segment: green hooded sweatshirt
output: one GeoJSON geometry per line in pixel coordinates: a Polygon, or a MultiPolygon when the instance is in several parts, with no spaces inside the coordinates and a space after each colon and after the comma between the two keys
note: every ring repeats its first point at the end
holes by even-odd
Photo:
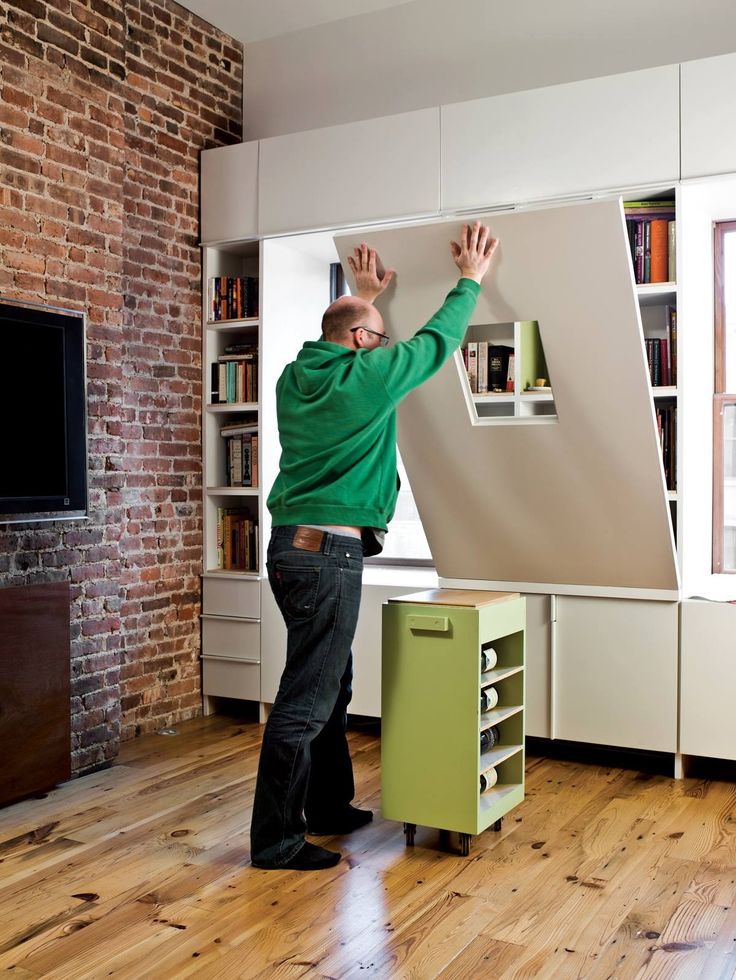
{"type": "Polygon", "coordinates": [[[411,391],[436,373],[463,340],[480,288],[474,280],[461,278],[438,312],[412,338],[386,348],[353,350],[329,341],[306,342],[294,362],[287,365],[276,386],[278,426],[282,450],[279,472],[267,501],[273,525],[324,524],[373,527],[385,530],[394,512],[397,495],[396,460],[396,406],[411,391]]]}

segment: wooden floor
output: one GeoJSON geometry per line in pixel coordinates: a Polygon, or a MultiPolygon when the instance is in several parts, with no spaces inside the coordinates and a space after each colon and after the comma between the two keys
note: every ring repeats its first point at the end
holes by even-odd
{"type": "MultiPolygon", "coordinates": [[[[336,868],[321,873],[264,872],[249,867],[248,830],[260,735],[258,725],[215,717],[182,724],[176,736],[152,735],[126,744],[118,764],[109,770],[67,783],[44,799],[27,801],[0,811],[0,976],[18,978],[238,978],[357,977],[468,978],[731,978],[736,970],[736,785],[724,782],[670,779],[617,769],[539,759],[528,760],[527,800],[504,820],[502,831],[474,837],[468,859],[440,851],[437,831],[419,828],[414,850],[406,850],[400,824],[381,820],[335,843],[346,856],[336,868]]],[[[351,733],[359,801],[379,810],[379,739],[373,734],[351,733]]]]}

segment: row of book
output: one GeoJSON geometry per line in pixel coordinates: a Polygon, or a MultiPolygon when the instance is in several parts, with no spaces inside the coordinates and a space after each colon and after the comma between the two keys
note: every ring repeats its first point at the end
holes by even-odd
{"type": "Polygon", "coordinates": [[[676,440],[677,410],[675,405],[657,408],[656,415],[659,437],[667,489],[673,491],[677,490],[676,471],[676,440]]]}
{"type": "Polygon", "coordinates": [[[243,343],[234,343],[226,346],[224,354],[211,364],[211,404],[247,403],[254,403],[258,401],[258,350],[256,346],[243,343]]]}
{"type": "Polygon", "coordinates": [[[628,238],[636,284],[674,282],[676,278],[676,236],[675,203],[672,199],[668,201],[646,201],[628,202],[624,205],[628,238]]]}
{"type": "Polygon", "coordinates": [[[239,508],[227,508],[217,507],[217,568],[224,570],[257,571],[259,567],[258,536],[258,524],[247,511],[239,508]]]}
{"type": "Polygon", "coordinates": [[[209,278],[209,321],[223,321],[259,317],[259,280],[254,277],[235,277],[222,276],[209,278]]]}
{"type": "Polygon", "coordinates": [[[649,369],[651,387],[672,386],[677,386],[677,309],[668,305],[665,309],[667,321],[667,336],[658,338],[645,338],[645,346],[649,369]]]}
{"type": "Polygon", "coordinates": [[[226,486],[233,487],[259,487],[259,441],[257,429],[257,423],[242,423],[234,422],[221,427],[220,431],[225,440],[225,472],[226,486]]]}
{"type": "Polygon", "coordinates": [[[502,345],[495,345],[487,341],[468,342],[461,351],[472,394],[484,394],[490,392],[514,391],[515,356],[513,347],[502,345]]]}

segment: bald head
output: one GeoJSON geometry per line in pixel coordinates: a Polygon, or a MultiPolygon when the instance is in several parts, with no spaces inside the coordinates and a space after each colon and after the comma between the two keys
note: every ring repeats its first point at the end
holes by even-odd
{"type": "Polygon", "coordinates": [[[322,333],[325,340],[335,343],[352,346],[352,338],[351,329],[360,326],[366,326],[376,329],[382,329],[382,319],[379,313],[371,303],[358,297],[348,296],[343,296],[334,301],[325,311],[322,321],[322,333]]]}

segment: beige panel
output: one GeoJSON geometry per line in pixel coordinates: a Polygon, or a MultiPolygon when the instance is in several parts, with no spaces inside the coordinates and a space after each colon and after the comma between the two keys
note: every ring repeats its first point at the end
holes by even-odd
{"type": "Polygon", "coordinates": [[[258,662],[260,658],[260,626],[258,622],[234,619],[214,618],[202,616],[202,655],[258,662]]]}
{"type": "Polygon", "coordinates": [[[679,176],[679,76],[677,64],[658,68],[480,99],[442,107],[442,210],[464,209],[579,194],[583,191],[677,180],[679,176]],[[641,110],[645,94],[646,111],[641,110]]]}
{"type": "MultiPolygon", "coordinates": [[[[477,421],[470,407],[459,353],[433,378],[406,398],[399,411],[399,444],[440,578],[512,583],[546,583],[550,583],[625,589],[676,590],[679,582],[641,328],[620,201],[608,201],[484,217],[501,241],[493,271],[485,281],[472,324],[538,319],[560,421],[477,421]]],[[[458,220],[408,228],[371,232],[369,238],[388,266],[398,268],[397,281],[379,301],[389,335],[406,339],[431,316],[456,278],[447,240],[461,231],[458,220]]],[[[362,236],[348,235],[336,239],[342,262],[362,236]]]]}
{"type": "Polygon", "coordinates": [[[203,576],[203,612],[210,615],[240,617],[248,619],[258,619],[260,615],[260,605],[261,583],[257,581],[240,581],[236,579],[228,579],[203,576]]]}
{"type": "Polygon", "coordinates": [[[223,659],[203,657],[203,695],[211,697],[224,697],[258,701],[260,697],[260,668],[258,664],[246,663],[223,659]]]}
{"type": "Polygon", "coordinates": [[[615,599],[557,597],[555,680],[555,733],[558,738],[591,743],[669,752],[677,752],[678,603],[615,599]]]}
{"type": "Polygon", "coordinates": [[[201,155],[201,236],[204,243],[242,240],[256,237],[258,233],[258,142],[254,141],[203,151],[201,155]]]}
{"type": "Polygon", "coordinates": [[[680,751],[685,754],[731,759],[736,759],[736,712],[734,708],[734,692],[736,688],[736,606],[729,603],[686,600],[681,605],[681,640],[680,751]]]}
{"type": "Polygon", "coordinates": [[[734,90],[736,86],[736,53],[688,62],[681,65],[681,116],[682,178],[736,172],[736,103],[734,99],[734,90]]]}
{"type": "Polygon", "coordinates": [[[355,223],[437,213],[439,209],[439,168],[440,162],[439,107],[267,139],[260,143],[259,228],[262,235],[349,225],[355,223]]]}

